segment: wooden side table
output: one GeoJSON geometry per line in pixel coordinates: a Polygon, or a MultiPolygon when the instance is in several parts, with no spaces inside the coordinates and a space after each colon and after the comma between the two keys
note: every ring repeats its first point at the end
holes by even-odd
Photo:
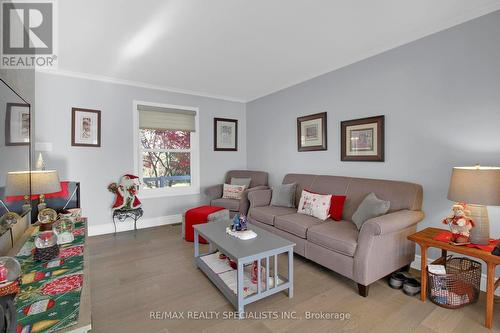
{"type": "Polygon", "coordinates": [[[448,251],[465,255],[483,260],[487,265],[487,279],[486,302],[485,327],[492,329],[493,319],[494,293],[496,288],[500,285],[500,279],[495,280],[495,271],[496,265],[500,264],[500,256],[496,256],[486,251],[476,248],[472,248],[464,246],[457,246],[445,242],[434,240],[433,238],[442,232],[447,230],[436,228],[428,228],[408,236],[409,240],[413,241],[419,245],[421,249],[421,300],[425,302],[427,294],[427,249],[431,247],[441,249],[442,253],[442,257],[446,258],[448,251]]]}

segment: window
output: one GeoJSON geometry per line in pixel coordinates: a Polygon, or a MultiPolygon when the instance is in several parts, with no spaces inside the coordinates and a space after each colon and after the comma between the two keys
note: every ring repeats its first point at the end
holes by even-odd
{"type": "Polygon", "coordinates": [[[140,177],[143,190],[141,194],[146,197],[152,196],[194,194],[199,193],[198,158],[197,111],[193,108],[140,102],[136,102],[133,107],[137,115],[136,119],[137,143],[138,149],[137,157],[138,173],[140,177]]]}

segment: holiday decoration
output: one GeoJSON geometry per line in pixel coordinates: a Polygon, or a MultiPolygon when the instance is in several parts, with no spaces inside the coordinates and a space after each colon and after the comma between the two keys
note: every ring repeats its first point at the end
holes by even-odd
{"type": "Polygon", "coordinates": [[[233,219],[232,224],[232,231],[243,231],[247,230],[247,217],[244,215],[236,214],[233,219]]]}
{"type": "Polygon", "coordinates": [[[142,204],[141,203],[137,196],[140,187],[139,184],[139,178],[136,176],[128,174],[121,177],[119,184],[115,183],[108,184],[108,190],[116,195],[115,201],[112,207],[113,210],[130,210],[140,208],[142,204]]]}
{"type": "Polygon", "coordinates": [[[0,257],[0,283],[2,283],[13,282],[17,280],[20,275],[21,271],[21,267],[20,264],[15,258],[11,257],[0,257]]]}
{"type": "Polygon", "coordinates": [[[466,244],[470,243],[470,231],[474,226],[474,221],[470,217],[470,211],[466,209],[466,204],[458,203],[452,206],[452,211],[449,216],[445,218],[442,222],[445,224],[449,225],[450,229],[452,233],[451,242],[458,244],[466,244]]]}
{"type": "Polygon", "coordinates": [[[60,331],[77,323],[79,314],[80,298],[84,281],[84,260],[83,253],[85,238],[85,222],[80,219],[76,219],[73,225],[74,229],[73,234],[75,239],[69,244],[61,245],[61,250],[58,257],[46,262],[38,262],[34,260],[32,252],[37,234],[33,234],[27,241],[16,258],[21,264],[25,273],[21,277],[20,291],[16,297],[17,317],[17,332],[24,333],[46,333],[60,331]]]}
{"type": "Polygon", "coordinates": [[[57,244],[64,244],[71,243],[74,239],[73,231],[74,229],[73,222],[68,218],[62,218],[54,222],[54,223],[52,227],[54,232],[57,236],[57,244]]]}
{"type": "Polygon", "coordinates": [[[245,215],[236,214],[233,219],[232,221],[232,225],[226,228],[226,233],[234,237],[244,240],[255,238],[257,235],[254,231],[250,230],[247,229],[247,219],[245,215]]]}

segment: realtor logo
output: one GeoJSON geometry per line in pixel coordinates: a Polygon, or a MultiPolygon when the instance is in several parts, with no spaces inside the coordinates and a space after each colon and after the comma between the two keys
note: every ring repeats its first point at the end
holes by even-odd
{"type": "Polygon", "coordinates": [[[57,64],[57,57],[55,54],[55,27],[54,2],[50,0],[40,1],[35,0],[27,1],[20,0],[16,1],[2,1],[1,6],[2,27],[1,68],[29,68],[36,67],[55,68],[57,64]]]}

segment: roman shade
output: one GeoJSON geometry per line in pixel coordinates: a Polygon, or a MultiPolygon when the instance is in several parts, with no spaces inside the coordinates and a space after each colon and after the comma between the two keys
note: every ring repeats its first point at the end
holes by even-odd
{"type": "Polygon", "coordinates": [[[168,108],[146,105],[138,104],[137,108],[139,112],[139,127],[142,129],[169,130],[189,131],[194,133],[195,129],[195,120],[196,112],[194,111],[184,110],[172,108],[168,108]]]}

